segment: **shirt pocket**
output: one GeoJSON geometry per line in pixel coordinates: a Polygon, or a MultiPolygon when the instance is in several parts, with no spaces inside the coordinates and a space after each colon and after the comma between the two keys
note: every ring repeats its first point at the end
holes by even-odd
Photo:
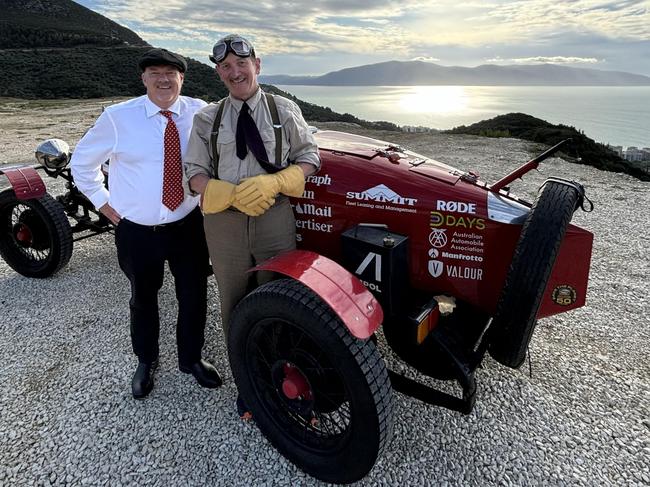
{"type": "Polygon", "coordinates": [[[217,141],[217,147],[221,158],[223,155],[235,151],[235,134],[232,130],[221,127],[218,134],[217,141]]]}
{"type": "MultiPolygon", "coordinates": [[[[260,131],[260,135],[264,144],[268,157],[269,163],[276,165],[276,136],[273,128],[269,128],[260,131]]],[[[281,131],[282,143],[282,151],[280,165],[282,167],[287,167],[289,163],[288,159],[289,153],[289,145],[284,136],[284,131],[281,131]]]]}

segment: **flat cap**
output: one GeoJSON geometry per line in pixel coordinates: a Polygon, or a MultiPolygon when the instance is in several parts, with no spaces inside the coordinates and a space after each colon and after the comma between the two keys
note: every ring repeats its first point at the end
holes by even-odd
{"type": "Polygon", "coordinates": [[[170,65],[176,67],[180,72],[184,73],[187,68],[187,62],[183,57],[179,55],[162,48],[154,48],[144,53],[139,59],[138,64],[141,70],[144,71],[146,67],[158,65],[170,65]]]}

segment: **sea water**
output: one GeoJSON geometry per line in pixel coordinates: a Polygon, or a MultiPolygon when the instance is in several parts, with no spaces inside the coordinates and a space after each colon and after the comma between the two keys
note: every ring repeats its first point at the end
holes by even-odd
{"type": "Polygon", "coordinates": [[[462,125],[467,125],[510,112],[522,112],[552,123],[572,126],[599,142],[623,146],[650,147],[650,87],[599,87],[496,86],[322,86],[278,85],[280,89],[289,92],[301,99],[322,106],[326,106],[339,113],[350,113],[362,119],[374,121],[383,120],[400,125],[422,126],[439,129],[447,129],[462,125]]]}

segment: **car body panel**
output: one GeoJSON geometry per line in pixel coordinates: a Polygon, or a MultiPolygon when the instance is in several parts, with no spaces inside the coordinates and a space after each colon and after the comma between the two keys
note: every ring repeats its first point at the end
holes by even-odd
{"type": "Polygon", "coordinates": [[[335,262],[328,258],[313,252],[302,250],[295,250],[280,254],[251,269],[251,271],[263,270],[276,272],[300,281],[321,297],[341,319],[353,335],[358,338],[363,339],[370,337],[381,324],[383,320],[383,313],[382,308],[370,291],[366,289],[359,279],[335,262]]]}
{"type": "MultiPolygon", "coordinates": [[[[475,179],[465,180],[459,170],[375,139],[329,131],[316,134],[323,166],[318,174],[308,177],[304,194],[299,198],[290,198],[296,217],[298,247],[310,250],[342,263],[340,234],[359,223],[386,225],[389,231],[409,237],[409,283],[412,288],[436,294],[449,294],[493,315],[495,311],[529,205],[523,203],[515,197],[502,193],[497,196],[475,179]],[[508,206],[513,206],[513,218],[507,218],[508,206]]],[[[548,316],[584,305],[593,235],[585,230],[570,224],[537,316],[548,316]],[[568,286],[557,291],[572,294],[559,305],[552,299],[552,291],[559,286],[568,286]]]]}

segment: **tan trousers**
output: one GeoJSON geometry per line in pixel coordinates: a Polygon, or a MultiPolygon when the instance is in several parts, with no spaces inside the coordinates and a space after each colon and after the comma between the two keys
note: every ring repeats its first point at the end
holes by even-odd
{"type": "Polygon", "coordinates": [[[221,306],[222,326],[227,340],[230,315],[237,303],[251,290],[273,278],[273,272],[247,273],[248,269],[284,251],[296,249],[296,234],[295,219],[288,198],[282,196],[275,205],[262,215],[257,217],[250,217],[236,210],[229,209],[219,213],[204,216],[204,228],[212,265],[218,284],[221,306]]]}

